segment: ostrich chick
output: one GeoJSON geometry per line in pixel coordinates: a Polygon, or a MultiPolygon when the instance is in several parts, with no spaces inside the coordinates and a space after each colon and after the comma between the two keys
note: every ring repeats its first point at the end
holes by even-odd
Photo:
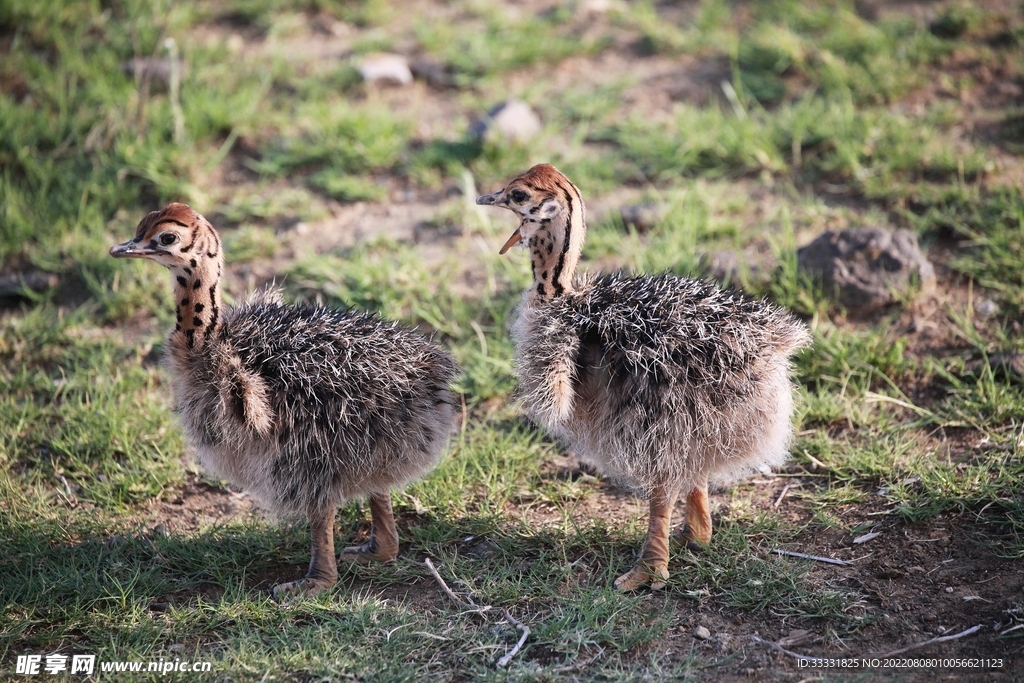
{"type": "Polygon", "coordinates": [[[792,387],[789,378],[789,356],[811,342],[805,325],[774,305],[705,282],[669,275],[575,277],[586,229],[584,203],[577,187],[551,165],[540,164],[512,180],[503,190],[477,198],[477,204],[506,207],[519,215],[520,224],[501,249],[501,254],[521,240],[530,252],[534,281],[525,293],[512,325],[520,390],[529,414],[597,468],[650,500],[649,528],[637,565],[614,582],[623,591],[649,584],[660,589],[668,576],[668,546],[671,510],[680,492],[688,492],[682,537],[690,543],[705,544],[711,540],[711,521],[707,496],[709,483],[725,483],[763,465],[776,466],[785,460],[791,435],[792,387]]]}
{"type": "Polygon", "coordinates": [[[235,308],[223,308],[219,289],[223,262],[220,238],[210,223],[187,205],[174,203],[140,221],[133,239],[110,248],[112,257],[149,259],[167,267],[172,274],[178,323],[167,339],[165,362],[173,378],[176,405],[187,437],[205,468],[250,492],[275,512],[308,517],[312,534],[312,557],[306,577],[274,587],[274,597],[318,593],[338,580],[333,535],[336,506],[354,498],[369,497],[372,524],[368,542],[342,551],[342,559],[361,563],[394,560],[399,548],[389,491],[425,474],[438,463],[452,430],[456,399],[450,387],[459,370],[449,354],[421,335],[367,314],[309,305],[284,306],[276,292],[261,293],[235,308]]]}

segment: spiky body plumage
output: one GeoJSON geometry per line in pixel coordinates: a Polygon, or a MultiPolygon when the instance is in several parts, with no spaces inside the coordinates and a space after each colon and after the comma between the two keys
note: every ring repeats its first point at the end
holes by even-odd
{"type": "Polygon", "coordinates": [[[241,486],[281,513],[305,515],[309,509],[333,505],[405,484],[432,469],[441,457],[451,431],[457,400],[449,386],[459,372],[452,358],[421,335],[370,315],[315,306],[287,306],[264,294],[224,314],[223,323],[200,353],[170,344],[167,360],[175,381],[176,399],[184,428],[204,467],[241,486]]]}
{"type": "Polygon", "coordinates": [[[791,315],[774,306],[706,282],[667,275],[631,277],[609,273],[593,279],[579,279],[573,291],[546,301],[525,299],[512,326],[517,349],[516,364],[523,400],[531,415],[599,469],[646,496],[659,481],[678,489],[709,481],[727,481],[762,465],[778,466],[786,456],[792,406],[788,356],[807,342],[806,330],[791,315]],[[571,379],[568,398],[559,376],[568,372],[571,379]]]}

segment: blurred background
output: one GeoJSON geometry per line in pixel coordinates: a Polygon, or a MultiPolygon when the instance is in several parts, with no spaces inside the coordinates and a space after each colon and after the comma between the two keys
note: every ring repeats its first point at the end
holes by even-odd
{"type": "MultiPolygon", "coordinates": [[[[977,619],[1014,630],[1024,620],[1019,573],[1008,568],[1021,557],[1024,269],[1024,14],[1017,0],[688,0],[680,2],[388,0],[81,1],[5,0],[0,8],[0,540],[8,552],[1,558],[0,663],[31,651],[96,651],[117,658],[184,655],[213,658],[227,677],[250,678],[281,665],[284,677],[359,672],[369,678],[496,676],[489,663],[510,639],[470,615],[450,616],[418,559],[428,554],[476,585],[478,604],[504,604],[535,628],[512,678],[679,676],[714,663],[739,676],[772,664],[782,680],[797,670],[745,637],[753,632],[822,654],[853,638],[859,654],[940,635],[977,619]],[[668,271],[713,279],[792,308],[813,328],[817,345],[798,360],[798,437],[790,470],[716,495],[721,544],[703,557],[673,551],[674,580],[658,598],[608,593],[640,536],[643,505],[575,467],[572,457],[518,416],[506,320],[530,276],[525,254],[496,255],[516,220],[472,201],[538,162],[553,163],[580,187],[590,222],[581,270],[668,271]],[[185,201],[209,218],[224,237],[229,301],[276,282],[289,298],[373,310],[438,336],[465,367],[466,422],[450,459],[431,477],[396,498],[406,557],[392,568],[357,568],[328,598],[281,610],[265,602],[268,585],[300,573],[308,532],[263,519],[245,498],[192,467],[173,418],[167,377],[157,363],[174,312],[166,272],[148,263],[114,261],[106,250],[131,236],[141,217],[171,201],[185,201]],[[800,564],[769,554],[783,544],[812,554],[873,555],[864,570],[800,564]],[[461,655],[444,637],[482,654],[461,655]]],[[[1017,652],[1021,641],[996,630],[956,646],[963,656],[1017,652]]],[[[365,533],[364,515],[353,505],[339,518],[340,535],[365,533]]]]}

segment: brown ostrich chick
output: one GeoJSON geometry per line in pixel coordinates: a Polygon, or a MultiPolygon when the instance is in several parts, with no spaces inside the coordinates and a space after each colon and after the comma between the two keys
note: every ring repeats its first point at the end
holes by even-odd
{"type": "Polygon", "coordinates": [[[229,309],[221,304],[220,281],[224,265],[220,238],[210,223],[186,204],[174,203],[140,221],[134,238],[109,249],[112,257],[152,259],[171,271],[178,322],[166,341],[165,361],[173,380],[175,403],[187,438],[204,468],[248,491],[272,510],[290,516],[306,516],[312,528],[312,557],[306,577],[274,587],[274,595],[315,594],[338,581],[332,529],[338,504],[368,497],[372,521],[369,541],[342,551],[342,559],[361,563],[394,560],[399,549],[390,491],[428,473],[440,460],[452,430],[457,399],[449,386],[460,371],[451,356],[424,336],[368,314],[310,305],[284,305],[276,291],[259,293],[243,304],[229,309]]]}
{"type": "Polygon", "coordinates": [[[660,588],[668,577],[670,515],[677,497],[684,492],[688,499],[682,538],[697,544],[709,543],[712,529],[708,500],[708,484],[728,482],[763,466],[777,466],[785,460],[791,435],[792,387],[789,377],[791,355],[811,342],[806,326],[778,307],[699,280],[662,275],[576,277],[586,228],[584,204],[578,188],[550,164],[540,164],[512,180],[503,190],[478,198],[477,203],[505,207],[519,216],[519,225],[500,252],[521,241],[529,251],[534,279],[517,310],[511,330],[516,344],[516,369],[524,402],[531,416],[598,469],[650,499],[649,529],[636,566],[614,582],[625,591],[649,584],[660,588]]]}

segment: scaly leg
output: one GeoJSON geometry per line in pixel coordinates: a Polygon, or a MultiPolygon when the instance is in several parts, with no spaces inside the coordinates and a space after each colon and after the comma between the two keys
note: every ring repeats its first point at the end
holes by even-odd
{"type": "Polygon", "coordinates": [[[677,533],[679,540],[684,541],[690,550],[698,550],[710,542],[712,531],[712,525],[708,497],[708,488],[706,483],[692,489],[687,496],[687,504],[684,524],[677,533]]]}
{"type": "Polygon", "coordinates": [[[616,579],[614,586],[620,591],[633,590],[648,584],[654,589],[663,588],[668,577],[669,535],[672,508],[679,492],[660,485],[654,488],[650,501],[650,515],[648,532],[642,548],[640,557],[633,569],[616,579]]]}
{"type": "Polygon", "coordinates": [[[333,529],[335,518],[335,508],[333,504],[327,509],[309,513],[312,539],[312,554],[308,572],[305,577],[296,581],[279,584],[273,588],[273,597],[278,600],[299,595],[312,596],[334,585],[337,581],[337,566],[334,551],[333,529]]]}
{"type": "Polygon", "coordinates": [[[387,562],[393,560],[397,557],[399,549],[398,537],[391,505],[390,492],[371,494],[369,498],[371,513],[371,528],[369,540],[365,544],[344,548],[340,559],[365,564],[375,561],[387,562]]]}

